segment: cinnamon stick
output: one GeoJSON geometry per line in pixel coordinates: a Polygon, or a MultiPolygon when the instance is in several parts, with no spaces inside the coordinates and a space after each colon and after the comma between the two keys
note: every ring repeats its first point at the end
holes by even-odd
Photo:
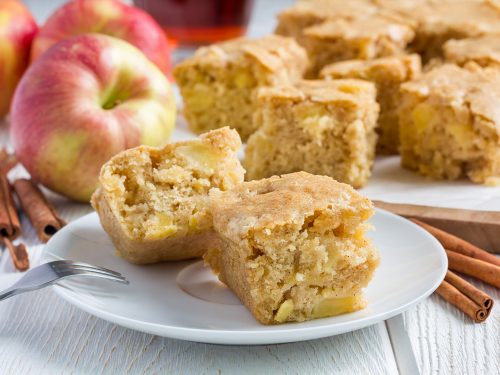
{"type": "Polygon", "coordinates": [[[476,322],[483,322],[488,316],[488,312],[485,308],[478,305],[470,299],[463,294],[455,287],[446,281],[443,281],[441,285],[436,289],[437,294],[443,298],[450,303],[454,305],[467,315],[472,318],[476,322]]]}
{"type": "Polygon", "coordinates": [[[27,215],[29,219],[36,231],[39,238],[42,242],[46,242],[60,229],[66,224],[58,215],[52,205],[50,204],[36,184],[32,180],[26,179],[19,179],[14,182],[13,186],[21,204],[23,210],[27,215]]]}
{"type": "Polygon", "coordinates": [[[477,288],[451,271],[447,271],[445,278],[445,280],[456,288],[470,299],[480,306],[488,311],[493,307],[493,299],[487,294],[477,288]]]}
{"type": "Polygon", "coordinates": [[[446,249],[446,251],[448,258],[448,268],[451,270],[460,272],[468,275],[483,281],[500,289],[500,267],[487,262],[460,254],[446,249]]]}
{"type": "Polygon", "coordinates": [[[0,236],[9,238],[11,240],[17,238],[21,232],[21,227],[15,204],[13,199],[12,190],[8,180],[5,174],[0,172],[0,236]]]}
{"type": "Polygon", "coordinates": [[[416,219],[412,218],[411,221],[412,221],[426,230],[439,240],[444,247],[449,250],[470,257],[484,261],[500,267],[500,258],[498,258],[492,254],[462,239],[416,219]]]}
{"type": "Polygon", "coordinates": [[[15,246],[7,237],[3,237],[3,241],[9,251],[12,260],[15,267],[20,271],[26,271],[29,267],[29,259],[27,251],[25,245],[21,243],[15,246]]]}

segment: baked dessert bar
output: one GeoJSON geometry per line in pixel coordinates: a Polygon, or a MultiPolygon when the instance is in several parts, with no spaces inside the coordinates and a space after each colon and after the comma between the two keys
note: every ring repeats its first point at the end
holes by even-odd
{"type": "Polygon", "coordinates": [[[99,215],[102,224],[115,246],[118,254],[130,262],[140,264],[186,259],[201,256],[215,241],[210,213],[208,209],[208,193],[213,190],[229,190],[243,181],[244,171],[235,155],[241,144],[237,132],[226,127],[201,135],[199,139],[169,144],[161,148],[141,146],[123,152],[114,157],[103,166],[100,177],[101,185],[92,197],[92,204],[99,215]]]}
{"type": "Polygon", "coordinates": [[[368,60],[380,57],[402,54],[406,46],[413,38],[415,34],[412,28],[408,25],[391,17],[374,16],[364,19],[357,19],[351,20],[339,19],[329,20],[305,29],[303,33],[304,38],[303,45],[307,51],[310,62],[310,66],[306,75],[308,77],[316,77],[321,69],[327,65],[338,61],[356,59],[368,60]]]}
{"type": "Polygon", "coordinates": [[[374,82],[377,88],[377,101],[380,106],[380,112],[377,131],[378,135],[377,152],[385,154],[393,154],[398,153],[399,143],[399,131],[398,110],[400,102],[399,93],[399,88],[402,83],[418,78],[421,72],[421,60],[417,54],[386,57],[367,61],[361,60],[351,60],[332,64],[325,67],[320,73],[320,77],[326,79],[358,78],[374,82]]]}
{"type": "Polygon", "coordinates": [[[278,22],[275,33],[280,35],[294,37],[301,45],[303,40],[303,30],[308,27],[322,22],[328,19],[342,19],[351,20],[359,18],[366,18],[376,13],[379,9],[369,0],[310,0],[306,1],[297,1],[295,4],[281,12],[278,16],[278,22]]]}
{"type": "Polygon", "coordinates": [[[299,172],[269,179],[247,182],[228,192],[211,194],[211,204],[214,226],[220,241],[220,248],[208,251],[204,258],[222,282],[229,286],[249,309],[259,322],[269,324],[307,320],[341,314],[361,309],[366,305],[363,295],[363,289],[371,279],[379,261],[378,254],[370,240],[365,237],[366,221],[373,213],[372,203],[347,185],[339,183],[328,177],[299,172]]]}
{"type": "Polygon", "coordinates": [[[479,37],[459,40],[450,40],[444,44],[443,48],[445,60],[452,63],[462,66],[470,62],[475,63],[482,67],[489,67],[500,68],[500,35],[496,35],[487,35],[479,37]]]}
{"type": "Polygon", "coordinates": [[[495,69],[465,69],[452,64],[445,64],[422,75],[420,79],[401,85],[401,110],[400,114],[401,156],[403,166],[435,179],[456,179],[467,176],[472,182],[496,185],[500,182],[500,114],[498,110],[500,99],[500,73],[495,69]]]}
{"type": "Polygon", "coordinates": [[[194,55],[181,63],[174,70],[174,75],[184,100],[184,114],[190,127],[194,132],[199,133],[229,125],[237,130],[244,141],[255,131],[258,125],[252,122],[252,115],[255,110],[255,104],[254,99],[256,90],[260,87],[293,82],[301,78],[308,64],[306,53],[293,39],[275,35],[271,35],[257,40],[240,38],[198,49],[194,55]]]}
{"type": "Polygon", "coordinates": [[[322,80],[302,80],[294,86],[282,86],[262,89],[259,93],[259,104],[256,118],[262,127],[248,140],[244,161],[248,180],[301,171],[330,176],[342,182],[348,183],[356,187],[361,187],[366,183],[370,175],[375,151],[376,137],[375,128],[380,106],[375,101],[376,91],[374,83],[353,79],[328,81],[322,80]]]}
{"type": "Polygon", "coordinates": [[[442,47],[444,43],[451,39],[461,39],[496,33],[500,33],[500,8],[491,1],[451,0],[433,1],[423,6],[415,6],[408,15],[418,23],[416,30],[416,36],[411,46],[412,50],[422,55],[424,63],[433,58],[442,57],[442,47]]]}

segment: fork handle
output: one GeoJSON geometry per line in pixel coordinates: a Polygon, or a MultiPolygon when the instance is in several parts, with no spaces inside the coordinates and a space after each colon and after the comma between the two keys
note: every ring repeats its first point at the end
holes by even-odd
{"type": "Polygon", "coordinates": [[[17,288],[9,288],[1,293],[0,294],[0,301],[1,301],[10,297],[29,291],[30,290],[25,290],[17,288]]]}

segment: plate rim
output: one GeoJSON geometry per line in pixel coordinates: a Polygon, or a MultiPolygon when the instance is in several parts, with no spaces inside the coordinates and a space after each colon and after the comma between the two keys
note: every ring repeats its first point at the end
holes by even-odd
{"type": "MultiPolygon", "coordinates": [[[[352,321],[322,325],[313,327],[299,327],[300,323],[289,323],[291,327],[286,330],[282,328],[278,330],[273,327],[284,327],[281,325],[261,325],[267,329],[262,331],[211,329],[182,327],[148,322],[118,315],[89,305],[79,298],[77,293],[61,285],[55,285],[51,287],[59,297],[76,307],[92,315],[112,323],[134,330],[169,338],[212,344],[239,345],[261,345],[297,342],[323,338],[337,335],[361,329],[378,323],[400,314],[416,305],[429,296],[438,288],[445,276],[448,266],[447,256],[442,245],[436,238],[416,224],[405,218],[382,209],[375,208],[376,213],[387,215],[391,218],[409,225],[435,243],[441,266],[440,275],[426,291],[405,304],[391,310],[368,316],[352,321]]],[[[75,223],[91,216],[97,216],[97,212],[92,212],[75,220],[52,237],[54,238],[62,236],[63,231],[75,223]]],[[[49,254],[50,240],[44,248],[41,257],[41,263],[53,259],[49,254]]]]}

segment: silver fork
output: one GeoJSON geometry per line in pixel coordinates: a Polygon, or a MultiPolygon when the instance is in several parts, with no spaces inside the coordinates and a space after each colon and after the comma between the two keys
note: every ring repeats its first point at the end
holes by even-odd
{"type": "Polygon", "coordinates": [[[59,260],[43,264],[26,272],[22,278],[9,288],[0,293],[0,301],[18,294],[43,288],[56,283],[61,280],[74,277],[89,277],[109,280],[125,284],[130,284],[120,273],[104,268],[84,263],[67,260],[59,260]]]}

